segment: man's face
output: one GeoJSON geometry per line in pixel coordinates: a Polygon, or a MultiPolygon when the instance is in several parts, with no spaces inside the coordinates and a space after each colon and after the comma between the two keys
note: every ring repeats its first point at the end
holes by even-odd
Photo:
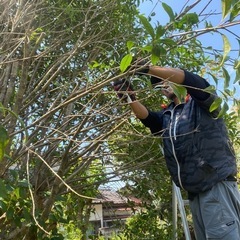
{"type": "Polygon", "coordinates": [[[175,100],[173,99],[177,96],[174,93],[172,86],[171,88],[171,83],[168,81],[162,81],[162,82],[155,85],[154,88],[154,89],[158,89],[161,90],[162,94],[168,98],[168,99],[173,100],[175,100]]]}

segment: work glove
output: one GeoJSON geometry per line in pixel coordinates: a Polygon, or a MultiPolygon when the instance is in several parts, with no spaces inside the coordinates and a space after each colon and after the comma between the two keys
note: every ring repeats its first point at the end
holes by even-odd
{"type": "Polygon", "coordinates": [[[114,82],[113,86],[115,91],[116,91],[119,98],[120,99],[124,102],[128,102],[129,103],[136,100],[136,96],[134,92],[134,90],[132,85],[129,80],[123,79],[122,80],[118,80],[114,82]]]}
{"type": "Polygon", "coordinates": [[[134,61],[133,62],[129,68],[127,69],[131,71],[131,70],[135,70],[134,75],[143,75],[148,73],[149,71],[149,65],[147,60],[142,59],[138,59],[134,61]]]}
{"type": "Polygon", "coordinates": [[[154,87],[158,84],[159,84],[164,81],[160,78],[153,76],[151,76],[150,81],[152,86],[154,87]]]}

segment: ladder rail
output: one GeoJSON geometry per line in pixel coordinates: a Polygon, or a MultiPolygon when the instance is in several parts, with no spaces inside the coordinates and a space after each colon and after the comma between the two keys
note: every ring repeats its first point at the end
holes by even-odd
{"type": "Polygon", "coordinates": [[[191,237],[188,223],[183,199],[179,188],[178,188],[174,182],[173,183],[173,195],[172,199],[173,203],[173,223],[174,235],[174,239],[177,239],[177,207],[176,207],[177,205],[180,212],[182,222],[186,239],[187,240],[191,240],[191,237]]]}

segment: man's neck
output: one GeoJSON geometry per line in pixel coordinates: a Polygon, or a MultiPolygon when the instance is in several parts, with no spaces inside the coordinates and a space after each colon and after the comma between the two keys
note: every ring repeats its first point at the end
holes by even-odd
{"type": "Polygon", "coordinates": [[[177,105],[181,102],[179,100],[176,96],[173,100],[174,104],[177,105]]]}

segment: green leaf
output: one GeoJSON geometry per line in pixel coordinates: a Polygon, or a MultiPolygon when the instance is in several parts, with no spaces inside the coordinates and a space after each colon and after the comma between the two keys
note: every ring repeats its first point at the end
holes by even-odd
{"type": "Polygon", "coordinates": [[[158,62],[160,58],[159,57],[155,55],[151,55],[151,61],[153,65],[154,63],[154,65],[158,63],[156,62],[158,62]]]}
{"type": "Polygon", "coordinates": [[[101,64],[95,61],[94,60],[92,67],[95,68],[99,67],[101,64]]]}
{"type": "Polygon", "coordinates": [[[27,179],[21,179],[23,180],[19,180],[18,185],[19,187],[28,188],[29,187],[29,183],[28,183],[27,179]]]}
{"type": "Polygon", "coordinates": [[[174,13],[171,7],[165,3],[162,3],[162,5],[164,9],[167,13],[170,19],[170,21],[174,21],[174,13]]]}
{"type": "Polygon", "coordinates": [[[145,29],[150,35],[152,38],[153,40],[155,37],[154,28],[152,26],[145,16],[141,15],[138,16],[141,22],[145,29]]]}
{"type": "Polygon", "coordinates": [[[131,63],[133,58],[131,54],[126,54],[128,55],[124,56],[122,60],[121,59],[120,68],[121,72],[123,72],[129,67],[131,63]]]}
{"type": "Polygon", "coordinates": [[[229,12],[231,8],[231,0],[223,0],[221,1],[222,3],[222,18],[224,19],[229,12]]]}
{"type": "Polygon", "coordinates": [[[154,45],[152,49],[152,63],[155,64],[158,62],[161,57],[165,57],[166,56],[166,52],[165,48],[161,47],[163,46],[158,45],[154,45]]]}
{"type": "Polygon", "coordinates": [[[224,83],[224,87],[226,90],[229,86],[230,80],[230,76],[227,70],[225,69],[227,68],[222,67],[223,71],[224,83]]]}
{"type": "Polygon", "coordinates": [[[230,19],[229,19],[231,23],[233,21],[235,17],[237,17],[240,13],[240,2],[238,2],[240,1],[236,2],[234,6],[232,8],[230,15],[230,19]]]}
{"type": "Polygon", "coordinates": [[[158,39],[163,36],[166,31],[166,30],[163,26],[159,25],[157,28],[156,33],[156,39],[158,39]]]}
{"type": "Polygon", "coordinates": [[[31,220],[31,215],[29,211],[29,209],[23,208],[23,213],[24,219],[27,223],[28,222],[31,220]]]}
{"type": "Polygon", "coordinates": [[[7,205],[4,201],[0,200],[0,208],[2,211],[0,212],[6,212],[7,210],[7,205]]]}
{"type": "Polygon", "coordinates": [[[234,69],[240,69],[240,61],[238,60],[239,61],[236,60],[234,65],[234,69]]]}
{"type": "Polygon", "coordinates": [[[7,132],[5,128],[1,125],[0,126],[0,162],[3,159],[5,151],[5,149],[9,141],[8,133],[7,132]]]}
{"type": "Polygon", "coordinates": [[[4,117],[5,115],[5,109],[2,103],[0,101],[0,113],[1,111],[4,117]]]}
{"type": "Polygon", "coordinates": [[[179,85],[173,84],[172,87],[175,94],[180,101],[181,101],[186,97],[187,93],[187,91],[185,87],[179,85]]]}
{"type": "Polygon", "coordinates": [[[234,84],[238,82],[239,82],[240,85],[240,69],[238,69],[240,68],[236,69],[236,76],[234,82],[234,84]]]}
{"type": "Polygon", "coordinates": [[[151,53],[153,48],[152,45],[148,45],[141,48],[142,51],[146,51],[150,53],[150,51],[151,53]]]}
{"type": "Polygon", "coordinates": [[[16,198],[14,199],[19,199],[20,195],[20,188],[16,188],[15,190],[14,188],[14,194],[16,198]]]}
{"type": "Polygon", "coordinates": [[[218,98],[215,99],[215,100],[211,105],[209,109],[210,112],[212,112],[220,107],[221,103],[222,103],[222,99],[218,97],[218,98]]]}
{"type": "Polygon", "coordinates": [[[218,85],[218,78],[213,74],[208,72],[209,76],[210,74],[213,79],[216,85],[218,85]]]}
{"type": "Polygon", "coordinates": [[[164,38],[166,39],[161,39],[160,42],[166,45],[171,46],[175,46],[176,45],[175,41],[169,38],[164,38]]]}
{"type": "Polygon", "coordinates": [[[211,94],[215,94],[216,90],[216,88],[212,85],[210,85],[210,86],[204,89],[204,91],[210,93],[211,94]]]}
{"type": "Polygon", "coordinates": [[[228,105],[225,101],[221,109],[221,110],[218,115],[217,118],[221,118],[222,116],[226,114],[229,109],[228,105]]]}
{"type": "Polygon", "coordinates": [[[189,13],[185,15],[184,15],[182,19],[181,18],[181,23],[184,24],[193,25],[198,23],[199,21],[198,15],[195,13],[189,13]]]}
{"type": "Polygon", "coordinates": [[[9,220],[13,219],[14,215],[14,209],[11,205],[6,212],[6,216],[8,220],[9,220]]]}
{"type": "Polygon", "coordinates": [[[5,182],[1,179],[0,180],[0,198],[6,198],[8,193],[7,194],[7,190],[5,182]]]}
{"type": "Polygon", "coordinates": [[[134,45],[134,42],[130,41],[128,41],[127,44],[128,51],[132,51],[131,50],[134,45]]]}
{"type": "Polygon", "coordinates": [[[223,34],[222,33],[223,43],[223,55],[222,62],[220,64],[221,67],[227,58],[228,53],[230,52],[231,48],[228,38],[223,34]]]}
{"type": "Polygon", "coordinates": [[[25,188],[19,188],[19,195],[21,199],[26,199],[27,197],[27,193],[25,188]]]}
{"type": "MultiPolygon", "coordinates": [[[[205,24],[205,28],[212,28],[213,26],[211,22],[207,22],[206,20],[205,24]]],[[[212,48],[212,47],[211,46],[211,48],[212,48]]]]}

